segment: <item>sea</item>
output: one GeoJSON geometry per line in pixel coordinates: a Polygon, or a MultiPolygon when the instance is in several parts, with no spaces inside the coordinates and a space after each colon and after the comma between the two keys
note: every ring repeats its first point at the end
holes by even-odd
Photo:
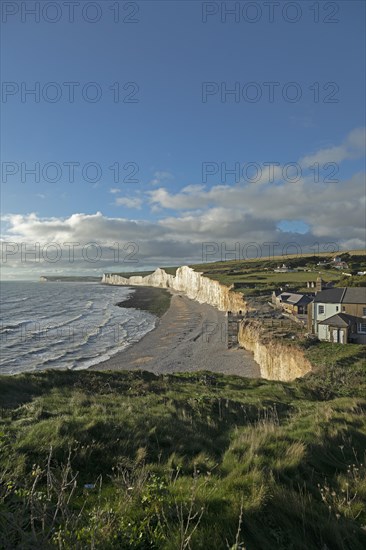
{"type": "Polygon", "coordinates": [[[109,286],[96,283],[64,282],[19,282],[7,281],[0,283],[0,341],[1,345],[0,362],[0,374],[12,374],[49,369],[84,369],[102,362],[139,340],[155,327],[157,318],[148,312],[131,308],[124,308],[116,305],[130,297],[134,290],[128,287],[109,286]]]}

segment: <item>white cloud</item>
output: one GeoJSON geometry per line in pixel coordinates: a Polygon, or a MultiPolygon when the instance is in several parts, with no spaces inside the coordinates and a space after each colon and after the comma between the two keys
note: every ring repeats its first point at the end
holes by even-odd
{"type": "MultiPolygon", "coordinates": [[[[236,243],[297,242],[303,249],[310,248],[316,243],[323,245],[335,241],[340,248],[360,248],[365,245],[365,174],[360,172],[345,180],[326,183],[322,181],[316,183],[310,176],[302,177],[298,182],[281,181],[276,171],[277,183],[270,183],[263,177],[260,183],[241,183],[233,186],[220,184],[209,188],[203,185],[189,185],[176,192],[169,192],[164,186],[146,192],[153,212],[160,215],[159,221],[137,221],[132,219],[107,217],[100,212],[93,214],[76,213],[66,218],[41,218],[34,213],[26,215],[12,214],[3,217],[4,225],[4,241],[14,243],[18,253],[10,253],[5,267],[10,274],[20,268],[38,271],[60,269],[110,270],[117,271],[156,267],[160,265],[175,265],[202,261],[202,243],[207,242],[225,243],[229,250],[236,243]],[[20,247],[22,243],[31,245],[58,242],[64,251],[67,247],[66,243],[75,243],[75,263],[71,266],[66,260],[56,265],[42,261],[37,266],[30,261],[25,265],[21,260],[20,247]],[[121,249],[128,243],[135,243],[138,249],[138,265],[115,265],[111,246],[116,242],[120,243],[121,249]],[[283,220],[300,220],[309,226],[309,233],[299,234],[281,231],[277,224],[283,220]],[[93,241],[101,247],[103,254],[96,264],[86,262],[82,254],[82,246],[93,241]],[[163,215],[164,209],[176,211],[171,215],[163,215]]],[[[343,144],[317,153],[311,158],[329,159],[330,150],[335,150],[339,158],[349,155],[360,155],[364,136],[363,131],[355,130],[349,134],[343,144]]],[[[132,208],[141,208],[143,197],[117,197],[115,204],[132,208]]]]}
{"type": "Polygon", "coordinates": [[[198,191],[195,193],[185,191],[186,188],[176,194],[170,194],[166,189],[162,187],[147,193],[150,198],[150,202],[152,205],[159,206],[164,208],[177,210],[182,209],[189,209],[201,206],[203,207],[208,206],[208,194],[202,191],[198,191]]]}
{"type": "Polygon", "coordinates": [[[131,208],[140,209],[143,201],[139,198],[119,197],[118,197],[114,203],[118,206],[125,206],[129,208],[131,208]]]}
{"type": "Polygon", "coordinates": [[[365,229],[365,219],[364,174],[360,173],[347,180],[328,184],[311,182],[307,178],[295,183],[286,182],[280,185],[267,185],[258,187],[254,185],[240,186],[218,186],[206,191],[200,191],[196,194],[181,193],[169,194],[164,188],[151,193],[151,199],[154,203],[163,207],[190,211],[199,208],[197,213],[189,212],[178,217],[170,217],[160,222],[164,225],[171,224],[172,228],[177,223],[182,230],[182,222],[191,227],[193,222],[196,231],[200,231],[211,222],[211,230],[216,233],[225,232],[225,226],[234,227],[237,219],[241,220],[243,225],[246,220],[250,219],[251,227],[255,227],[256,220],[269,221],[274,224],[282,220],[302,220],[312,228],[315,235],[321,234],[325,236],[344,238],[357,235],[365,229]]]}
{"type": "Polygon", "coordinates": [[[316,163],[323,165],[329,162],[339,163],[347,159],[354,159],[362,157],[365,153],[365,128],[357,128],[350,132],[347,137],[341,145],[327,148],[310,155],[303,157],[300,161],[301,166],[308,167],[316,163]]]}
{"type": "Polygon", "coordinates": [[[183,190],[180,190],[184,193],[191,194],[195,194],[204,190],[205,188],[205,186],[200,184],[195,184],[197,185],[189,185],[181,189],[183,190]]]}
{"type": "Polygon", "coordinates": [[[119,188],[110,188],[109,192],[113,194],[116,194],[121,192],[121,189],[119,188]]]}
{"type": "MultiPolygon", "coordinates": [[[[275,224],[282,220],[301,220],[309,225],[311,234],[315,237],[327,237],[331,240],[364,239],[365,227],[365,174],[360,172],[355,174],[347,180],[324,182],[324,178],[316,183],[313,173],[309,174],[304,170],[301,178],[297,182],[281,179],[282,167],[274,167],[274,182],[270,183],[269,171],[263,172],[260,182],[241,182],[235,185],[215,185],[210,188],[200,185],[189,185],[175,193],[171,193],[164,187],[148,192],[150,204],[154,210],[160,208],[186,212],[182,215],[172,216],[160,222],[163,226],[178,227],[181,232],[186,228],[201,233],[206,230],[212,218],[211,231],[217,235],[216,226],[223,235],[238,230],[237,216],[241,217],[242,225],[249,229],[256,227],[256,222],[265,220],[275,224]]],[[[312,156],[305,157],[298,163],[309,166],[316,161],[322,163],[360,157],[364,152],[365,129],[354,129],[347,137],[341,145],[319,151],[312,156]]]]}
{"type": "Polygon", "coordinates": [[[124,218],[111,218],[105,216],[100,212],[93,214],[76,213],[67,218],[40,218],[34,213],[27,215],[8,214],[2,218],[8,227],[2,237],[8,241],[31,243],[37,242],[41,243],[54,242],[63,243],[69,241],[83,244],[93,241],[103,245],[114,240],[121,240],[128,241],[145,238],[150,235],[152,239],[164,236],[167,232],[155,223],[140,221],[136,221],[124,218]]]}

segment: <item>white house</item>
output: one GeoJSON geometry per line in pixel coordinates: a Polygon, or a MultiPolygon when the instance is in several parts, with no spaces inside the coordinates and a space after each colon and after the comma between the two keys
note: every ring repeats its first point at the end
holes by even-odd
{"type": "Polygon", "coordinates": [[[317,335],[319,339],[339,343],[346,343],[350,342],[359,343],[366,343],[366,288],[360,287],[355,288],[334,288],[321,291],[317,293],[312,303],[308,309],[309,330],[313,333],[317,335]]]}

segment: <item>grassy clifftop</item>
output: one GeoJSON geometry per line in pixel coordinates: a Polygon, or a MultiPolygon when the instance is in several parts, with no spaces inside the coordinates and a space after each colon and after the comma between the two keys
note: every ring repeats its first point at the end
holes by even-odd
{"type": "Polygon", "coordinates": [[[350,269],[340,270],[332,267],[332,260],[335,254],[331,255],[325,253],[278,256],[267,258],[219,261],[194,265],[190,266],[195,270],[200,271],[206,276],[228,286],[233,285],[237,287],[237,291],[242,292],[246,295],[268,294],[281,286],[290,285],[292,289],[304,291],[308,288],[306,282],[315,282],[320,273],[323,280],[327,282],[333,281],[336,286],[346,285],[364,286],[366,282],[365,276],[353,277],[341,276],[344,271],[350,274],[366,268],[366,256],[363,250],[339,253],[340,257],[346,261],[350,269]],[[274,272],[274,269],[284,263],[289,268],[297,271],[281,272],[274,272]],[[319,266],[319,262],[329,262],[319,266]]]}
{"type": "Polygon", "coordinates": [[[0,430],[0,547],[5,548],[196,549],[225,548],[315,550],[320,548],[357,550],[365,547],[366,539],[366,480],[365,469],[366,427],[365,373],[361,354],[350,361],[339,352],[336,361],[314,374],[293,383],[270,382],[202,373],[160,376],[142,372],[49,372],[0,378],[1,419],[0,430]]]}

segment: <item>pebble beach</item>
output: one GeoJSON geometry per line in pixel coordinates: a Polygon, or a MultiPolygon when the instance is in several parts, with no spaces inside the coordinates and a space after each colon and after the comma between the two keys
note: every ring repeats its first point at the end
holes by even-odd
{"type": "MultiPolygon", "coordinates": [[[[179,293],[172,293],[170,306],[157,322],[156,327],[136,343],[105,361],[94,366],[94,370],[146,370],[157,374],[183,372],[191,372],[205,370],[214,372],[253,378],[260,376],[259,367],[253,358],[252,354],[242,349],[227,349],[226,318],[224,313],[209,305],[196,302],[179,293]]],[[[122,306],[153,310],[152,301],[159,299],[159,293],[168,291],[164,289],[141,287],[134,287],[135,292],[127,301],[120,304],[122,306]]]]}

